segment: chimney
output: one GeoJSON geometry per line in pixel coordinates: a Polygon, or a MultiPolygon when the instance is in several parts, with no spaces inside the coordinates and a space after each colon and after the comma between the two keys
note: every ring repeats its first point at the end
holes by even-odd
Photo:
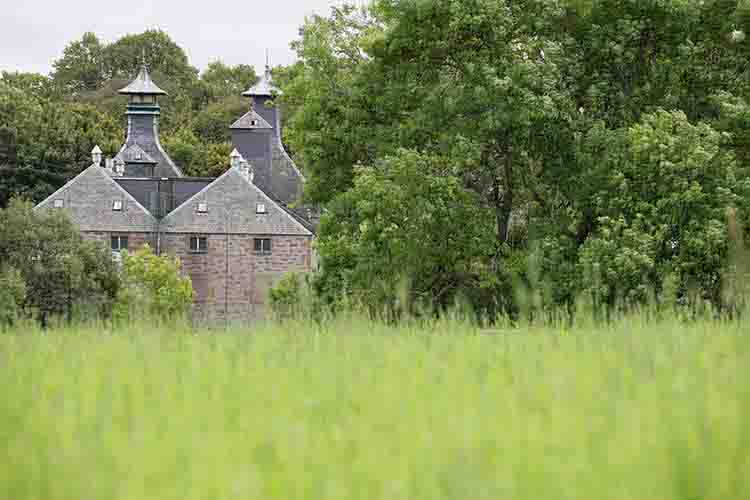
{"type": "Polygon", "coordinates": [[[235,148],[230,155],[230,162],[231,168],[240,168],[241,161],[243,161],[243,158],[236,148],[235,148]]]}
{"type": "Polygon", "coordinates": [[[241,159],[239,165],[239,171],[241,175],[247,179],[248,177],[249,179],[249,174],[250,168],[248,163],[245,159],[241,159]]]}
{"type": "Polygon", "coordinates": [[[125,164],[121,157],[117,157],[114,161],[114,175],[120,177],[124,175],[125,168],[125,164]]]}
{"type": "Polygon", "coordinates": [[[98,145],[96,145],[93,149],[91,153],[92,155],[92,160],[93,164],[97,166],[101,166],[102,155],[102,151],[98,145]]]}

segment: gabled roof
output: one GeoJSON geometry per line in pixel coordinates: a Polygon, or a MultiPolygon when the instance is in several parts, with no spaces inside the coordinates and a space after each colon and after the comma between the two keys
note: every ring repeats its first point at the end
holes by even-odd
{"type": "Polygon", "coordinates": [[[46,208],[57,199],[62,199],[64,203],[64,209],[70,213],[73,221],[84,231],[109,231],[148,232],[153,231],[156,220],[151,213],[113,179],[104,168],[94,164],[89,167],[35,207],[37,209],[46,208]],[[113,202],[119,200],[124,201],[122,210],[113,211],[113,202]]]}
{"type": "Polygon", "coordinates": [[[128,85],[118,91],[120,94],[129,95],[168,95],[165,91],[159,88],[151,79],[150,75],[146,66],[144,65],[140,70],[136,78],[128,85]]]}
{"type": "Polygon", "coordinates": [[[149,164],[154,165],[159,163],[154,159],[137,144],[131,144],[119,153],[115,158],[120,158],[126,163],[149,164]]]}
{"type": "Polygon", "coordinates": [[[270,130],[273,128],[263,117],[253,110],[251,110],[233,123],[230,127],[230,129],[266,129],[270,130]]]}
{"type": "Polygon", "coordinates": [[[241,95],[249,97],[261,96],[262,97],[271,97],[277,95],[283,95],[282,91],[273,85],[270,67],[266,66],[265,72],[258,82],[241,95]]]}
{"type": "Polygon", "coordinates": [[[312,232],[286,210],[243,175],[235,167],[230,169],[165,217],[162,221],[162,227],[169,232],[251,234],[313,236],[312,232]],[[265,205],[267,213],[257,215],[256,210],[258,202],[265,205]],[[198,203],[205,203],[208,209],[207,213],[197,213],[198,203]]]}

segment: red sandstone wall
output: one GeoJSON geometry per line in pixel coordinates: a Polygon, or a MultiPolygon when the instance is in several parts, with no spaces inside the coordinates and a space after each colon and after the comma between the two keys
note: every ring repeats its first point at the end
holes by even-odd
{"type": "MultiPolygon", "coordinates": [[[[302,236],[272,236],[272,252],[268,255],[256,254],[254,250],[254,237],[250,235],[208,235],[208,254],[189,253],[189,234],[161,234],[161,252],[179,256],[184,273],[190,277],[197,296],[192,313],[198,322],[215,324],[242,323],[264,319],[268,311],[267,305],[269,290],[287,272],[312,272],[312,257],[311,238],[302,236]]],[[[156,246],[155,236],[150,233],[83,232],[82,236],[88,240],[101,242],[109,248],[111,234],[127,234],[129,241],[129,251],[136,251],[147,243],[155,250],[156,246]]]]}
{"type": "Polygon", "coordinates": [[[162,251],[179,257],[184,271],[191,278],[196,295],[194,316],[197,321],[218,324],[226,322],[239,323],[263,319],[267,312],[268,291],[287,271],[311,272],[311,241],[308,237],[277,236],[271,237],[273,252],[269,255],[259,255],[254,252],[254,237],[250,235],[208,235],[208,254],[189,253],[188,234],[162,234],[162,251]]]}
{"type": "Polygon", "coordinates": [[[83,239],[90,241],[97,241],[102,242],[109,250],[111,243],[111,235],[121,235],[128,236],[128,241],[129,251],[133,252],[138,250],[147,243],[154,249],[153,234],[151,233],[132,233],[118,232],[114,233],[108,232],[90,232],[86,231],[81,233],[83,239]]]}

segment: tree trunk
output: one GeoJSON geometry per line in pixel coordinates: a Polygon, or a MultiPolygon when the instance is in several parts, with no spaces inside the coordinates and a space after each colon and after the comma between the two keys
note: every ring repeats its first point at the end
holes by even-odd
{"type": "Polygon", "coordinates": [[[508,242],[510,229],[510,222],[513,206],[514,188],[512,176],[513,172],[513,152],[509,147],[503,156],[502,163],[502,175],[495,176],[494,197],[494,202],[496,215],[497,235],[498,244],[501,246],[508,242]]]}

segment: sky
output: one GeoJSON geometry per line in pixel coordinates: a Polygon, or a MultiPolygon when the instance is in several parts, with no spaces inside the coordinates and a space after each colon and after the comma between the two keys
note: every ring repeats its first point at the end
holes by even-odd
{"type": "Polygon", "coordinates": [[[153,0],[0,0],[0,70],[49,73],[54,60],[60,57],[66,45],[89,31],[94,32],[102,41],[111,42],[127,34],[143,32],[148,29],[162,29],[186,51],[192,65],[202,69],[211,61],[220,60],[227,64],[252,64],[260,72],[265,62],[265,50],[269,49],[272,65],[288,64],[294,61],[294,55],[288,44],[297,38],[299,28],[311,13],[327,15],[331,6],[339,4],[338,0],[153,0]]]}

